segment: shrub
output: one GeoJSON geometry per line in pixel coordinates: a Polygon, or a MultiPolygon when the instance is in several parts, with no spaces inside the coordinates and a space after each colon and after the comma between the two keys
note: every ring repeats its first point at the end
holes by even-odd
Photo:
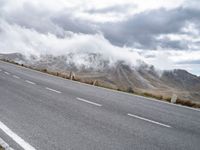
{"type": "Polygon", "coordinates": [[[166,100],[164,101],[171,102],[171,98],[169,97],[167,97],[162,99],[166,100]]]}
{"type": "Polygon", "coordinates": [[[134,89],[133,91],[132,87],[128,87],[126,91],[129,93],[134,93],[134,89]]]}
{"type": "Polygon", "coordinates": [[[48,71],[45,67],[45,69],[41,69],[41,71],[46,73],[48,71]]]}

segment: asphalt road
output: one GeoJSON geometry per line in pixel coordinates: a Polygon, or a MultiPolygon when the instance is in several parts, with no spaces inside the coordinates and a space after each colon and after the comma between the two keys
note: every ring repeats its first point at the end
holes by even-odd
{"type": "Polygon", "coordinates": [[[17,66],[0,61],[0,137],[15,149],[46,150],[141,150],[200,150],[200,111],[156,101],[141,97],[87,85],[72,81],[59,78],[42,73],[17,66]]]}

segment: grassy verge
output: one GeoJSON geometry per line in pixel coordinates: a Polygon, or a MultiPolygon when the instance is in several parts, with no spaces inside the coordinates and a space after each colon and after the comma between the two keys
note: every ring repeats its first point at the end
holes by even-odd
{"type": "MultiPolygon", "coordinates": [[[[163,95],[156,95],[151,93],[145,92],[141,92],[135,91],[130,87],[126,88],[128,89],[114,88],[102,82],[94,80],[86,80],[82,79],[79,77],[71,77],[70,74],[64,73],[59,72],[51,71],[45,68],[41,69],[36,68],[22,64],[19,64],[13,61],[8,60],[4,59],[0,59],[3,61],[7,62],[24,67],[38,71],[52,75],[60,77],[66,79],[71,79],[75,81],[80,82],[91,85],[93,85],[105,88],[119,91],[129,93],[146,97],[152,98],[163,101],[168,102],[172,101],[171,100],[171,97],[166,97],[168,98],[161,96],[163,95]]],[[[195,102],[190,100],[183,100],[178,98],[176,102],[176,104],[178,104],[190,107],[199,108],[200,108],[200,103],[195,102]]]]}
{"type": "Polygon", "coordinates": [[[177,99],[176,104],[179,104],[187,106],[196,108],[200,108],[200,103],[196,103],[190,100],[185,100],[177,99]]]}
{"type": "MultiPolygon", "coordinates": [[[[176,104],[178,104],[190,107],[196,108],[200,108],[200,103],[195,102],[190,100],[184,100],[179,98],[176,100],[176,104]]],[[[168,98],[161,96],[163,95],[156,95],[149,93],[145,93],[147,92],[143,93],[141,93],[137,94],[145,97],[155,98],[154,99],[165,101],[168,102],[171,102],[171,97],[166,97],[168,98]]]]}

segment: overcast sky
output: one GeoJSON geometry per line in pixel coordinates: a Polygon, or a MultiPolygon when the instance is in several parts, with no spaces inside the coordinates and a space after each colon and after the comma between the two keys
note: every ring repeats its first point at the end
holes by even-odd
{"type": "Polygon", "coordinates": [[[32,1],[28,0],[0,0],[0,53],[20,52],[27,55],[55,54],[56,55],[66,54],[70,52],[80,53],[89,52],[97,52],[113,58],[126,60],[131,63],[135,63],[135,59],[142,59],[146,62],[154,65],[160,69],[169,69],[180,68],[185,69],[194,74],[200,75],[200,0],[36,0],[32,1]]]}

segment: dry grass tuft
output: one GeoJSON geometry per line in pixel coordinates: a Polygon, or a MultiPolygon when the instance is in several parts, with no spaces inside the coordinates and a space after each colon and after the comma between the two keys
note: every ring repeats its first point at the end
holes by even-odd
{"type": "Polygon", "coordinates": [[[159,100],[163,100],[163,96],[161,95],[155,95],[151,93],[144,92],[144,93],[139,94],[146,97],[149,97],[154,98],[159,100]]]}

